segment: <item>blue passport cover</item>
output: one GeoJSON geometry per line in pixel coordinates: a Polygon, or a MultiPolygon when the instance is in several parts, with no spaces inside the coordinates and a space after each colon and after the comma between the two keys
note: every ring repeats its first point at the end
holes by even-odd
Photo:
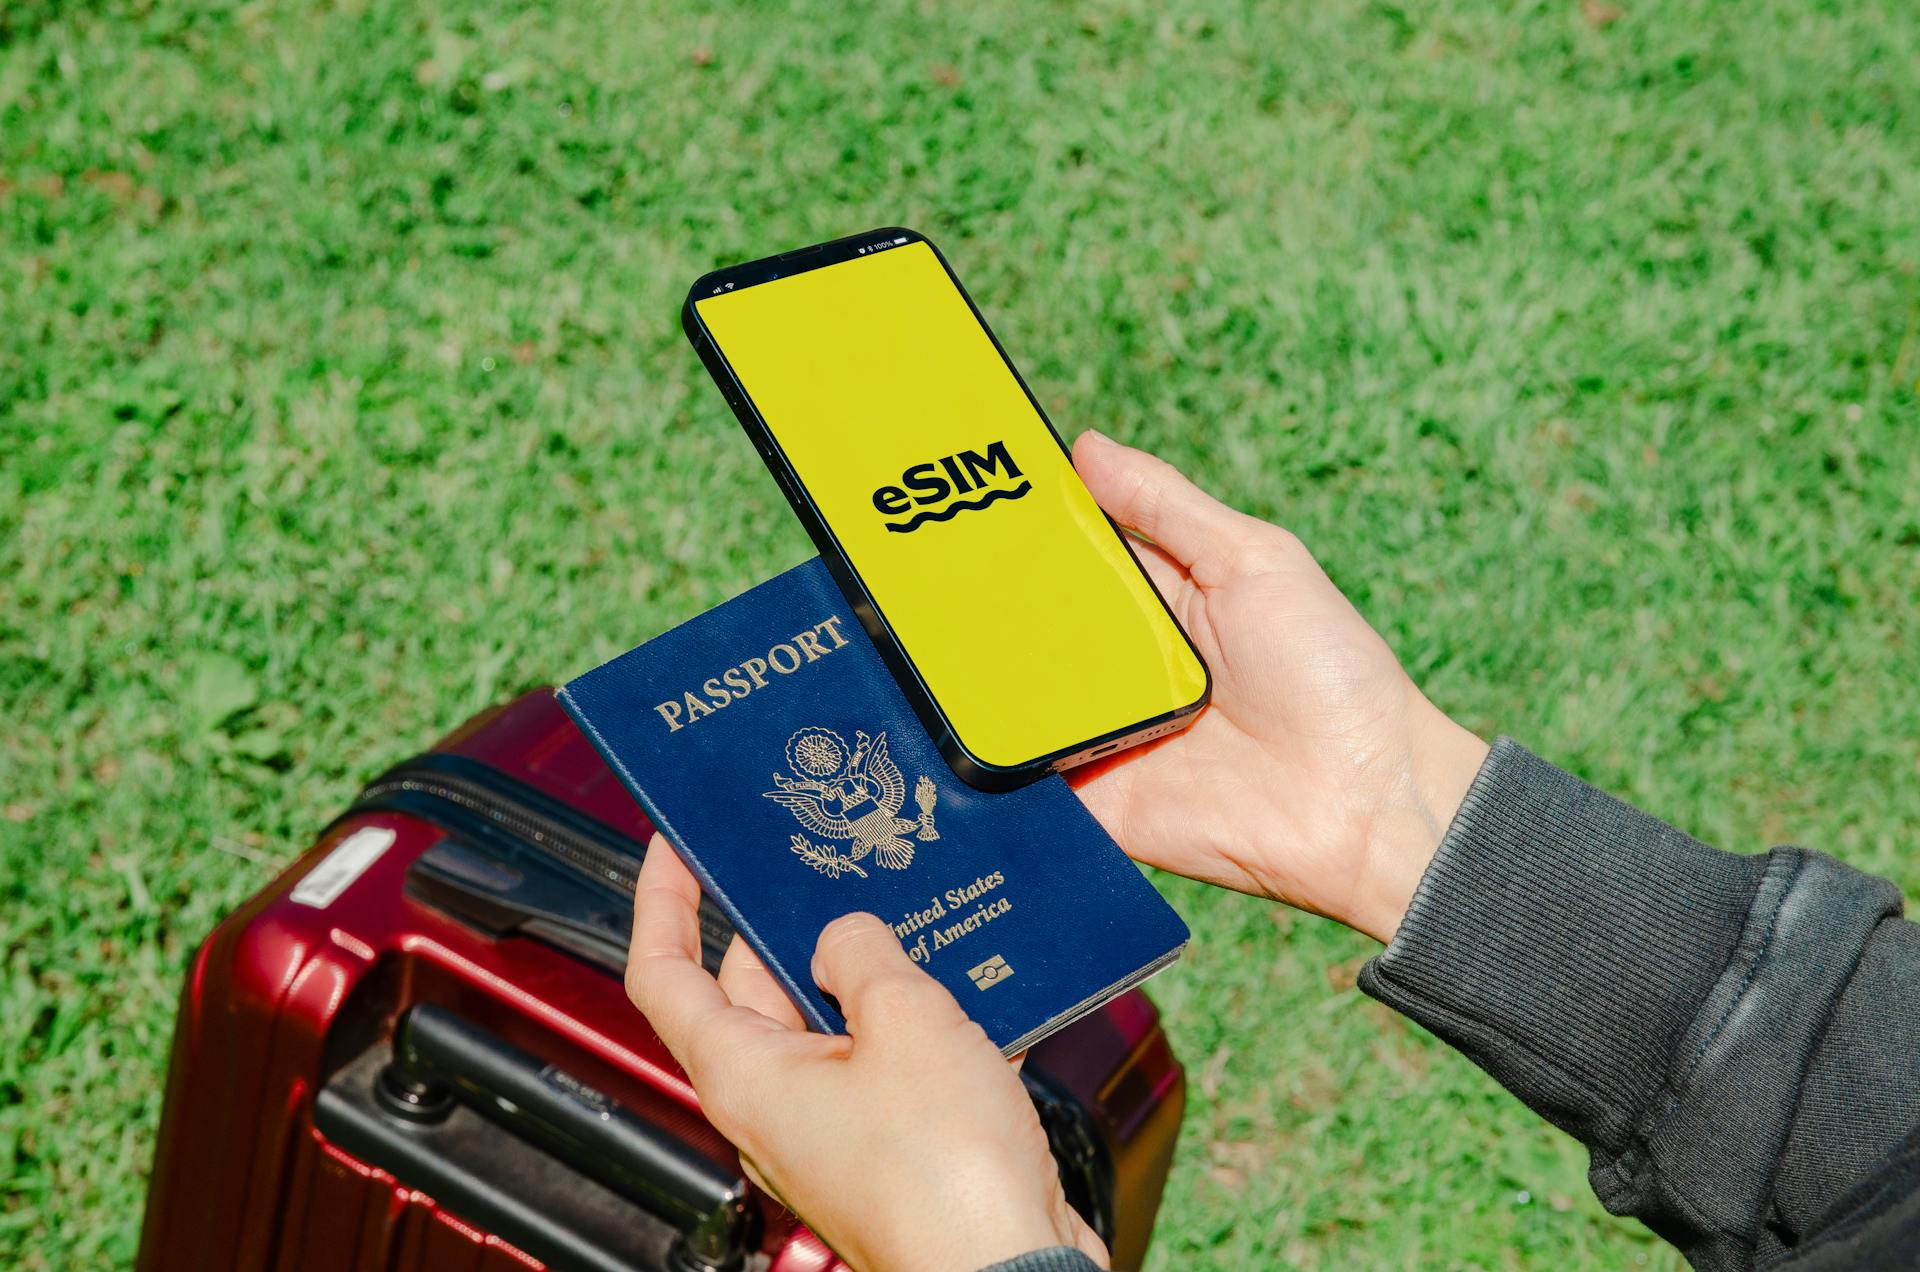
{"type": "Polygon", "coordinates": [[[809,966],[818,934],[835,916],[864,909],[888,921],[913,959],[941,981],[1004,1052],[1016,1053],[1178,958],[1189,930],[1056,775],[1012,792],[986,793],[963,784],[945,764],[823,564],[816,557],[565,684],[561,701],[817,1031],[845,1033],[845,1020],[812,980],[809,966]]]}

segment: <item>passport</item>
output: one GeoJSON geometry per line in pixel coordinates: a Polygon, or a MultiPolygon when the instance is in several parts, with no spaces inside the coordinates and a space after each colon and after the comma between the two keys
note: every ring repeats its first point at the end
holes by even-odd
{"type": "Polygon", "coordinates": [[[821,929],[841,914],[867,910],[889,923],[911,959],[939,980],[1004,1053],[1014,1054],[1138,983],[1181,955],[1189,930],[1057,775],[1008,792],[983,792],[955,778],[823,564],[815,557],[563,685],[558,698],[817,1032],[845,1033],[845,1019],[811,978],[810,961],[821,929]]]}

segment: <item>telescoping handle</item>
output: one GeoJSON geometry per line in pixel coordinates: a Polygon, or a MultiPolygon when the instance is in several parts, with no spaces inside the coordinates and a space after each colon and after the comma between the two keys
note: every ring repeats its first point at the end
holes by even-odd
{"type": "Polygon", "coordinates": [[[719,1269],[734,1266],[751,1241],[754,1214],[745,1178],[567,1072],[528,1053],[447,1009],[420,1003],[403,1014],[394,1036],[394,1063],[380,1081],[380,1099],[392,1112],[418,1117],[449,1095],[671,1223],[685,1235],[685,1250],[697,1266],[719,1269]]]}

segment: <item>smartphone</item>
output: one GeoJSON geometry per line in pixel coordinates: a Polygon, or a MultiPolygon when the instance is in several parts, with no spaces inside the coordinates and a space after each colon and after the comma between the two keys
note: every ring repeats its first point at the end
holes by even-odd
{"type": "Polygon", "coordinates": [[[1205,664],[1115,527],[1077,477],[1069,453],[942,254],[923,235],[896,226],[708,273],[692,286],[682,313],[685,330],[924,724],[959,776],[981,789],[1004,789],[1185,727],[1207,702],[1211,684],[1205,664]]]}

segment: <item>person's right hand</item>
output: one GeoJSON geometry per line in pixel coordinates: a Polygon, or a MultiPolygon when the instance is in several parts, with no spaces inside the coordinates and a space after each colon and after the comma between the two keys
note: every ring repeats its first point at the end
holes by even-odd
{"type": "Polygon", "coordinates": [[[1072,780],[1089,809],[1130,855],[1148,864],[1327,915],[1385,941],[1393,936],[1422,873],[1485,755],[1487,745],[1438,711],[1409,679],[1395,657],[1291,533],[1220,504],[1162,460],[1089,431],[1077,438],[1072,456],[1082,479],[1114,521],[1148,541],[1133,546],[1213,672],[1211,704],[1187,730],[1080,771],[1072,780]]]}

